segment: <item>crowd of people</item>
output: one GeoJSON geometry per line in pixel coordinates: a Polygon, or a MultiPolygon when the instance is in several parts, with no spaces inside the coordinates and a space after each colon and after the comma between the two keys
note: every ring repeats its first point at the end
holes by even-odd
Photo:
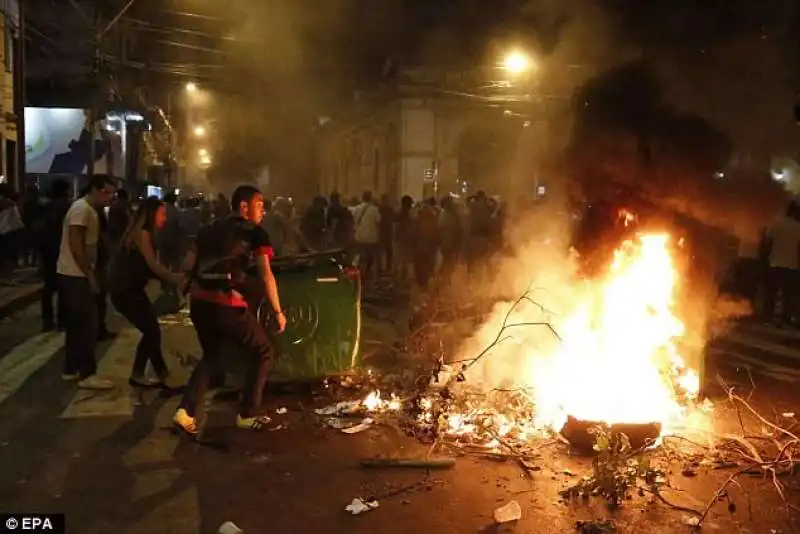
{"type": "MultiPolygon", "coordinates": [[[[230,197],[178,199],[176,195],[134,199],[110,177],[93,175],[77,200],[70,199],[70,183],[54,181],[46,199],[30,194],[33,203],[21,201],[7,190],[0,189],[0,242],[6,269],[39,261],[43,280],[41,310],[44,331],[65,330],[64,380],[74,381],[79,388],[101,390],[116,388],[115,384],[97,375],[96,342],[115,336],[106,327],[107,301],[142,334],[133,358],[128,383],[135,388],[184,389],[184,397],[172,420],[179,430],[194,437],[198,432],[195,417],[206,391],[224,376],[223,349],[226,343],[238,344],[251,356],[236,426],[247,429],[262,429],[270,419],[259,409],[273,350],[274,334],[287,326],[270,261],[277,256],[340,250],[357,260],[366,289],[387,277],[403,285],[413,281],[424,290],[436,276],[446,280],[457,266],[480,267],[503,246],[504,204],[480,192],[466,199],[450,196],[417,200],[405,195],[396,206],[386,194],[376,201],[370,191],[345,204],[337,193],[315,198],[297,215],[292,199],[268,199],[254,186],[239,186],[230,197]],[[189,295],[190,315],[204,354],[186,386],[173,383],[163,351],[160,324],[146,289],[153,279],[160,281],[163,292],[179,300],[189,295]],[[249,308],[245,280],[254,281],[272,310],[266,327],[249,308]]],[[[782,322],[796,320],[800,256],[800,204],[793,202],[781,219],[767,231],[753,268],[767,269],[765,314],[774,317],[776,295],[782,294],[782,322]]]]}
{"type": "Polygon", "coordinates": [[[473,266],[501,247],[505,210],[503,204],[480,191],[465,200],[454,196],[416,200],[409,196],[402,197],[398,206],[385,194],[378,200],[368,191],[363,193],[361,200],[354,199],[345,205],[338,193],[332,193],[329,198],[316,197],[301,217],[299,223],[299,234],[306,249],[317,250],[335,248],[344,250],[359,258],[364,282],[368,286],[375,283],[380,275],[391,275],[401,283],[406,283],[412,273],[418,286],[426,289],[437,272],[446,278],[460,262],[473,266]]]}
{"type": "Polygon", "coordinates": [[[249,309],[239,284],[244,277],[255,277],[272,308],[270,324],[279,333],[286,326],[270,261],[273,257],[340,250],[357,259],[367,287],[385,275],[407,284],[413,271],[417,284],[426,288],[440,263],[441,274],[446,276],[459,262],[475,263],[502,244],[503,206],[481,192],[464,202],[453,197],[416,201],[405,195],[396,207],[386,194],[377,201],[366,191],[360,201],[343,202],[338,194],[315,198],[298,215],[292,199],[266,199],[254,186],[237,187],[230,202],[222,193],[212,200],[198,196],[179,200],[176,195],[134,199],[110,177],[94,175],[78,199],[71,199],[71,184],[57,179],[45,197],[33,191],[24,202],[5,189],[0,195],[0,246],[11,270],[24,263],[38,262],[43,280],[41,307],[44,331],[65,330],[64,380],[74,381],[79,388],[99,390],[114,389],[115,384],[97,375],[95,348],[98,342],[115,336],[105,325],[108,302],[142,334],[133,358],[128,383],[133,388],[176,388],[161,349],[162,339],[156,311],[146,291],[150,280],[159,280],[163,292],[179,300],[189,295],[190,314],[204,354],[188,383],[174,422],[182,432],[196,435],[195,412],[209,386],[219,381],[223,342],[241,344],[252,356],[237,426],[250,429],[263,428],[267,420],[259,408],[272,351],[269,334],[249,309]]]}

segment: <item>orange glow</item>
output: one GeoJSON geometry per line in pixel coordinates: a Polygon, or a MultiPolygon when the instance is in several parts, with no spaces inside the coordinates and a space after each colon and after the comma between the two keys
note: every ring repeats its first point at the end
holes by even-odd
{"type": "Polygon", "coordinates": [[[635,241],[626,241],[616,252],[606,278],[599,282],[598,291],[576,306],[560,327],[563,342],[555,355],[544,365],[530,369],[539,423],[560,430],[569,414],[581,420],[615,423],[641,423],[660,422],[667,430],[682,419],[685,401],[696,399],[700,386],[698,373],[687,366],[678,349],[678,342],[685,332],[684,324],[673,314],[678,277],[669,248],[670,237],[665,234],[639,236],[635,241]]]}
{"type": "MultiPolygon", "coordinates": [[[[481,326],[459,349],[453,360],[469,361],[498,338],[499,342],[481,359],[467,369],[464,384],[449,384],[454,394],[475,399],[475,389],[483,389],[482,400],[463,403],[461,408],[450,407],[444,419],[435,413],[436,394],[420,398],[416,424],[427,426],[442,420],[442,433],[454,440],[490,448],[501,447],[501,443],[524,442],[562,429],[569,415],[580,420],[601,423],[661,423],[663,434],[702,431],[710,425],[706,414],[713,405],[696,406],[701,381],[697,370],[688,365],[682,347],[690,337],[683,322],[676,315],[680,279],[669,234],[642,234],[619,245],[604,276],[591,280],[581,279],[573,254],[546,257],[541,250],[521,250],[520,261],[509,264],[510,272],[499,269],[501,279],[533,276],[546,283],[527,300],[498,303],[481,326]],[[541,324],[545,322],[553,326],[560,340],[541,324]],[[513,325],[497,337],[503,326],[513,325]]],[[[370,411],[388,411],[399,408],[399,402],[390,406],[376,391],[362,402],[370,411]]],[[[458,368],[453,366],[444,373],[454,376],[458,368]]],[[[623,221],[635,216],[621,214],[623,221]]]]}

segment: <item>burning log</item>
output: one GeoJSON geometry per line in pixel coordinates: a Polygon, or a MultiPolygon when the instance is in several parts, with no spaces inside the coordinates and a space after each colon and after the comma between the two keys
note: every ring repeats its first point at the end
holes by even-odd
{"type": "Polygon", "coordinates": [[[573,448],[582,453],[592,453],[595,442],[595,438],[590,430],[595,427],[604,428],[611,436],[622,434],[627,436],[633,450],[639,449],[655,442],[661,434],[662,425],[656,422],[639,424],[625,423],[610,425],[600,422],[579,420],[570,416],[560,432],[573,448]]]}

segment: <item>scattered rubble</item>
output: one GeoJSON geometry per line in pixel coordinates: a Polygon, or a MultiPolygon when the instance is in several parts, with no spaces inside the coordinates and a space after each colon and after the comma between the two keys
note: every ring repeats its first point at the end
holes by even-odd
{"type": "Polygon", "coordinates": [[[520,505],[516,500],[512,500],[505,505],[494,510],[493,515],[495,523],[502,524],[520,520],[522,516],[522,510],[520,505]]]}

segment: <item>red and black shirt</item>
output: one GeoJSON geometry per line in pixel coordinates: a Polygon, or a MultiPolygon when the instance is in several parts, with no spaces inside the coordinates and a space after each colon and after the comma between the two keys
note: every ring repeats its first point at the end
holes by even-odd
{"type": "Polygon", "coordinates": [[[218,219],[200,230],[197,240],[197,258],[193,275],[195,283],[191,292],[192,298],[209,301],[226,306],[246,307],[248,305],[239,292],[240,288],[244,287],[246,278],[257,275],[257,261],[260,256],[273,257],[273,251],[268,234],[260,227],[241,217],[235,216],[218,219]]]}

